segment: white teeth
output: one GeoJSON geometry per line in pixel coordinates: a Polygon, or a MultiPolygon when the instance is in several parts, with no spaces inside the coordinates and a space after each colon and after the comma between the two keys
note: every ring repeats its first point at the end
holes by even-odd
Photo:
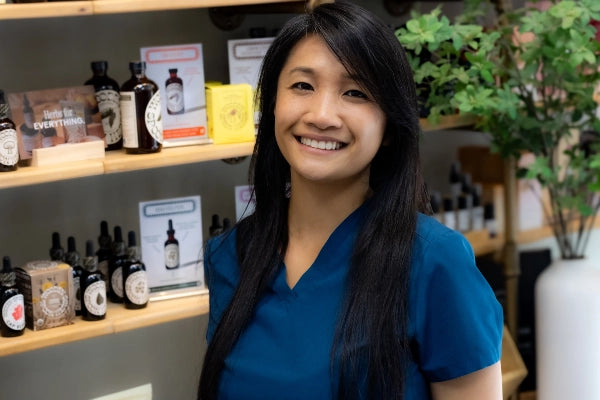
{"type": "Polygon", "coordinates": [[[323,150],[336,150],[342,147],[342,143],[338,142],[328,141],[319,141],[312,139],[301,137],[300,140],[301,143],[310,147],[323,150]]]}

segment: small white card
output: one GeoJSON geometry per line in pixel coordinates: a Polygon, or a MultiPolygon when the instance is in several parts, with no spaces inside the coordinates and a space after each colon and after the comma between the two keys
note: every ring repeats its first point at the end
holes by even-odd
{"type": "Polygon", "coordinates": [[[235,196],[236,218],[236,222],[243,218],[253,213],[255,208],[255,200],[253,196],[252,187],[249,185],[243,185],[239,186],[235,186],[235,196]]]}
{"type": "Polygon", "coordinates": [[[203,264],[203,242],[201,208],[201,196],[192,196],[143,202],[139,202],[139,209],[142,259],[146,267],[151,295],[160,295],[173,290],[185,290],[190,289],[194,291],[201,289],[205,290],[203,264]]]}
{"type": "Polygon", "coordinates": [[[274,38],[260,38],[228,40],[228,54],[229,66],[230,84],[246,83],[251,85],[253,89],[257,88],[258,79],[261,66],[264,57],[274,38]]]}
{"type": "Polygon", "coordinates": [[[146,62],[146,76],[159,86],[161,105],[161,114],[163,130],[163,146],[168,147],[182,145],[209,143],[207,124],[204,69],[203,64],[202,44],[184,44],[178,45],[141,48],[141,59],[146,62]]]}

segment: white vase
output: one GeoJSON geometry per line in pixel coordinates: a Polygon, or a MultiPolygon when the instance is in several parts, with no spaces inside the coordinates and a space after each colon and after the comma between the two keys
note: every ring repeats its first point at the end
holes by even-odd
{"type": "Polygon", "coordinates": [[[600,400],[600,262],[586,259],[576,260],[557,260],[541,273],[535,284],[537,396],[537,400],[600,400]]]}

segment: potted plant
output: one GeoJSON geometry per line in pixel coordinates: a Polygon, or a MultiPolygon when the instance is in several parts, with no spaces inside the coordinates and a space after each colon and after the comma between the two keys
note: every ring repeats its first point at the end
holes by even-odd
{"type": "Polygon", "coordinates": [[[536,307],[538,399],[600,398],[600,381],[593,376],[586,380],[582,371],[594,372],[600,360],[600,348],[595,343],[600,335],[600,260],[585,260],[586,251],[600,204],[600,126],[597,91],[600,84],[600,44],[593,21],[600,20],[600,3],[596,0],[547,0],[548,7],[524,8],[500,14],[497,26],[484,28],[479,24],[468,22],[476,5],[491,5],[486,2],[467,2],[467,14],[454,22],[443,16],[439,8],[425,15],[414,14],[396,34],[408,52],[416,82],[433,123],[442,115],[458,113],[477,116],[476,128],[490,134],[492,150],[509,159],[518,159],[525,151],[534,155],[534,162],[516,172],[518,176],[537,180],[548,192],[549,206],[545,208],[546,219],[552,230],[561,257],[536,282],[536,307]],[[574,338],[569,343],[561,342],[560,337],[574,338]],[[561,266],[560,260],[573,260],[561,266]],[[581,345],[581,350],[576,349],[571,345],[581,345]],[[594,306],[596,315],[589,315],[594,306]]]}

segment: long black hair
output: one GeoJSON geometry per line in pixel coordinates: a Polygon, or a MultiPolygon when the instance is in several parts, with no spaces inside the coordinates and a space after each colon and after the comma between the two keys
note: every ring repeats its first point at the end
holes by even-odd
{"type": "Polygon", "coordinates": [[[357,237],[331,355],[331,370],[339,371],[338,399],[402,399],[404,390],[404,368],[410,353],[407,334],[408,285],[412,247],[416,229],[417,213],[425,207],[426,201],[419,163],[419,124],[414,80],[404,52],[392,30],[371,13],[351,3],[338,2],[319,6],[312,11],[292,18],[282,29],[265,56],[259,82],[259,104],[262,112],[249,177],[254,189],[256,203],[254,213],[239,222],[237,232],[237,254],[240,266],[240,283],[231,301],[224,313],[206,352],[199,388],[199,400],[216,400],[219,380],[225,359],[249,322],[256,304],[274,277],[288,243],[287,196],[290,168],[277,146],[274,129],[274,114],[278,77],[292,48],[307,35],[316,35],[324,41],[354,79],[370,93],[386,115],[386,126],[382,145],[371,164],[370,184],[373,194],[367,201],[366,214],[357,237]]]}

